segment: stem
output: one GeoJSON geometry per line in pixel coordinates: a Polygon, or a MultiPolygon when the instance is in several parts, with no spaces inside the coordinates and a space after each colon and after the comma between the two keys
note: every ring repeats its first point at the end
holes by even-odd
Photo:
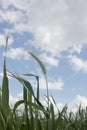
{"type": "Polygon", "coordinates": [[[47,92],[48,104],[48,111],[49,109],[49,92],[48,85],[47,76],[45,74],[46,86],[47,92]]]}

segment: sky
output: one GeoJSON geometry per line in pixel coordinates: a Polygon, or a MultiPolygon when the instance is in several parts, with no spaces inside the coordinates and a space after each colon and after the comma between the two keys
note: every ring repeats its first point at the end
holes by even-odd
{"type": "MultiPolygon", "coordinates": [[[[40,58],[46,67],[47,71],[48,84],[49,90],[50,95],[54,95],[53,96],[59,107],[60,107],[67,103],[70,107],[74,109],[81,103],[83,107],[87,106],[87,49],[87,13],[86,15],[87,9],[87,1],[85,0],[29,0],[0,0],[0,60],[0,87],[2,83],[3,69],[3,63],[4,49],[7,35],[9,35],[7,55],[7,69],[12,72],[19,74],[26,73],[30,73],[38,75],[40,79],[40,89],[41,97],[46,94],[46,87],[45,82],[44,75],[40,67],[37,63],[27,52],[28,50],[31,51],[40,58]]],[[[12,103],[13,103],[22,97],[22,85],[17,81],[9,76],[10,101],[12,103]]],[[[36,82],[34,78],[27,79],[32,83],[33,89],[36,90],[36,82]]]]}

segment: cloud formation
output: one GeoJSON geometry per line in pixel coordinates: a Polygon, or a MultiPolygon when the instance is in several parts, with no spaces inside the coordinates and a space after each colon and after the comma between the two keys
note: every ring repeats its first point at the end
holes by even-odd
{"type": "Polygon", "coordinates": [[[74,101],[72,101],[68,104],[69,106],[69,110],[75,112],[77,111],[80,105],[81,105],[82,108],[86,108],[87,106],[87,98],[78,94],[79,95],[75,95],[77,96],[72,100],[74,101]]]}
{"type": "Polygon", "coordinates": [[[12,59],[16,59],[20,60],[21,58],[27,60],[29,59],[29,54],[23,49],[25,48],[12,48],[8,51],[7,52],[6,56],[12,59]]]}
{"type": "Polygon", "coordinates": [[[86,37],[87,31],[87,14],[86,16],[87,8],[87,3],[85,0],[81,1],[77,0],[78,1],[73,0],[69,1],[70,0],[57,0],[59,1],[53,0],[42,0],[44,1],[36,0],[30,0],[32,1],[26,0],[27,1],[23,0],[21,3],[21,0],[16,1],[14,0],[9,0],[8,2],[5,0],[1,0],[1,7],[0,12],[1,16],[0,17],[0,21],[5,22],[6,22],[11,25],[10,29],[12,33],[14,33],[30,32],[33,34],[34,40],[33,42],[35,47],[36,46],[40,48],[40,49],[50,53],[55,56],[58,56],[58,54],[69,49],[73,50],[71,51],[76,51],[77,53],[81,52],[81,48],[86,44],[87,44],[87,35],[86,37]],[[79,50],[78,48],[79,46],[79,50]]]}
{"type": "MultiPolygon", "coordinates": [[[[51,89],[56,90],[62,90],[64,85],[64,84],[61,78],[58,78],[58,79],[54,81],[48,80],[48,86],[49,90],[53,90],[51,89]]],[[[40,78],[39,82],[40,80],[40,88],[42,89],[46,89],[46,82],[44,78],[40,78]]]]}
{"type": "Polygon", "coordinates": [[[30,20],[32,28],[34,32],[35,42],[37,45],[39,47],[47,52],[49,52],[57,57],[60,52],[68,50],[70,48],[75,48],[75,51],[79,52],[78,51],[78,47],[76,50],[76,46],[81,46],[80,49],[86,42],[87,44],[87,35],[86,37],[87,31],[87,27],[86,29],[87,23],[87,18],[86,14],[87,8],[87,2],[83,0],[84,1],[73,1],[65,0],[67,1],[61,0],[55,1],[45,0],[43,1],[38,0],[34,1],[31,1],[30,20]]]}
{"type": "Polygon", "coordinates": [[[83,59],[76,57],[78,56],[72,55],[67,57],[69,58],[69,61],[74,70],[78,71],[82,71],[86,73],[87,73],[87,60],[83,60],[83,59]]]}
{"type": "Polygon", "coordinates": [[[59,62],[59,60],[53,57],[49,56],[45,53],[44,53],[39,56],[42,60],[45,64],[46,63],[51,66],[58,66],[59,62]]]}

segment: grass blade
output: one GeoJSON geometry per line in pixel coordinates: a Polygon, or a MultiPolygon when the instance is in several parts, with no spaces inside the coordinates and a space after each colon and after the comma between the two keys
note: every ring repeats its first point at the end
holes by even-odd
{"type": "Polygon", "coordinates": [[[6,70],[6,54],[7,48],[8,38],[7,36],[6,42],[5,55],[4,60],[3,71],[3,75],[2,88],[2,102],[1,102],[3,110],[4,110],[6,115],[10,114],[9,113],[9,83],[6,70]]]}
{"type": "Polygon", "coordinates": [[[44,74],[45,76],[46,74],[46,70],[45,66],[41,60],[34,54],[32,52],[28,51],[28,52],[39,64],[44,74]]]}

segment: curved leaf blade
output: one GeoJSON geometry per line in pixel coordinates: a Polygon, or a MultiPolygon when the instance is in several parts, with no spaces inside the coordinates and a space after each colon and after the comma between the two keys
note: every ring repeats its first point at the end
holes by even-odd
{"type": "Polygon", "coordinates": [[[42,61],[34,54],[32,52],[28,51],[29,54],[37,61],[41,68],[44,74],[45,76],[46,74],[46,68],[42,61]]]}

